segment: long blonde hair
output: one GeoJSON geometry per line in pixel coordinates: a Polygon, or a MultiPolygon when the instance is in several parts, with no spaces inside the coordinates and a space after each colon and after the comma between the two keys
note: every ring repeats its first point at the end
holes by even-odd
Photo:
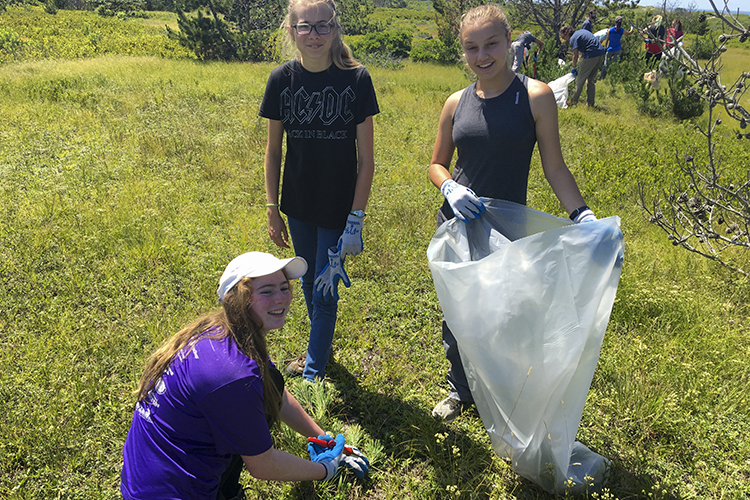
{"type": "MultiPolygon", "coordinates": [[[[331,18],[329,22],[333,27],[331,34],[332,38],[332,43],[330,51],[331,60],[339,69],[352,69],[362,65],[352,56],[350,48],[344,42],[342,37],[343,29],[338,20],[338,16],[336,4],[334,0],[289,0],[287,14],[281,25],[281,29],[285,30],[296,23],[299,17],[298,13],[300,9],[320,5],[325,5],[331,11],[331,18]]],[[[291,33],[283,38],[283,54],[287,54],[295,53],[295,58],[299,60],[300,55],[296,48],[291,33]]]]}
{"type": "Polygon", "coordinates": [[[208,338],[217,340],[231,338],[235,341],[242,352],[255,361],[261,370],[264,392],[264,407],[266,415],[270,417],[269,425],[278,424],[280,420],[279,415],[282,399],[282,395],[274,383],[269,370],[268,351],[265,336],[261,331],[262,322],[252,310],[252,278],[244,278],[227,293],[222,301],[222,309],[210,313],[192,322],[165,341],[148,359],[138,385],[137,398],[139,402],[148,402],[148,395],[180,352],[188,352],[201,339],[208,338]]]}

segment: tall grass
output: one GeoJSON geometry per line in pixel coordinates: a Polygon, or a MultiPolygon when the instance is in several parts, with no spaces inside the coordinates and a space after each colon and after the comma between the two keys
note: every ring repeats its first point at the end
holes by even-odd
{"type": "MultiPolygon", "coordinates": [[[[0,498],[118,498],[122,445],[132,417],[135,385],[146,356],[164,339],[197,315],[216,307],[215,286],[226,261],[243,251],[262,250],[289,257],[267,238],[262,167],[266,125],[256,114],[271,64],[207,64],[151,58],[108,57],[73,61],[6,64],[0,74],[0,277],[0,476],[0,498]]],[[[629,100],[605,83],[599,86],[598,110],[575,108],[560,112],[561,138],[567,160],[587,200],[599,216],[620,215],[626,240],[625,266],[609,328],[577,439],[614,462],[609,489],[598,498],[746,498],[750,491],[749,398],[748,281],[674,247],[643,219],[634,196],[637,181],[656,188],[667,183],[677,155],[697,142],[689,125],[640,117],[629,100]]],[[[446,394],[439,310],[425,256],[441,197],[426,177],[440,109],[447,95],[469,83],[460,69],[408,64],[401,70],[371,69],[382,112],[376,118],[376,177],[364,229],[365,252],[347,263],[352,288],[343,290],[329,383],[312,387],[291,380],[288,385],[327,430],[346,430],[372,459],[372,477],[362,482],[349,475],[333,485],[264,483],[242,475],[252,498],[551,498],[494,455],[478,415],[473,409],[448,426],[430,417],[431,408],[446,394]]],[[[269,338],[273,360],[281,362],[305,351],[308,321],[299,289],[288,324],[269,338]]],[[[565,215],[546,183],[535,155],[530,185],[529,205],[560,216],[565,215]]],[[[722,151],[728,175],[744,175],[749,141],[730,140],[728,133],[722,151]]],[[[305,443],[286,430],[275,437],[277,446],[305,457],[305,443]]]]}

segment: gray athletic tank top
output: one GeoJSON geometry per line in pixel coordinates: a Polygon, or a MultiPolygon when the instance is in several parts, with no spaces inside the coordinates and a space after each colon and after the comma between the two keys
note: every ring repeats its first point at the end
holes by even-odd
{"type": "MultiPolygon", "coordinates": [[[[471,189],[479,196],[507,200],[525,205],[531,157],[536,143],[535,123],[530,107],[527,88],[528,78],[524,75],[516,75],[508,89],[500,95],[489,99],[480,98],[476,93],[476,82],[466,88],[460,98],[453,116],[453,140],[457,150],[457,158],[452,177],[458,183],[471,189]]],[[[447,220],[455,216],[446,200],[441,209],[442,214],[447,220]]]]}

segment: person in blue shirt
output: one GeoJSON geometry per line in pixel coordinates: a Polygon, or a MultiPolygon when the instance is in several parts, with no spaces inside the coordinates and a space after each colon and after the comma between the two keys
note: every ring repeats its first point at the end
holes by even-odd
{"type": "Polygon", "coordinates": [[[595,99],[595,84],[604,61],[605,50],[597,38],[589,31],[582,29],[574,31],[572,27],[566,25],[559,30],[560,38],[569,42],[573,51],[572,72],[576,78],[576,89],[571,99],[571,105],[576,105],[583,89],[584,82],[587,82],[587,102],[590,107],[594,107],[595,99]],[[579,59],[581,60],[580,69],[577,69],[579,59]]]}
{"type": "Polygon", "coordinates": [[[621,43],[621,39],[624,34],[631,34],[634,30],[632,26],[628,32],[622,27],[623,17],[618,15],[615,19],[615,25],[608,30],[603,46],[606,47],[606,56],[604,65],[601,71],[601,79],[604,79],[608,68],[611,63],[617,62],[618,58],[622,51],[621,43]]]}

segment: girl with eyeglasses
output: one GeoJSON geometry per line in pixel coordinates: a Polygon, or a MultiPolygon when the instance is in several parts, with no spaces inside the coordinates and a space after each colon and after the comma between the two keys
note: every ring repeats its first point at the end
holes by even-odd
{"type": "Polygon", "coordinates": [[[373,116],[380,112],[370,74],[353,56],[341,37],[343,29],[338,21],[336,3],[332,0],[290,0],[282,28],[286,31],[285,44],[296,49],[296,57],[271,71],[258,115],[268,119],[268,135],[265,159],[265,177],[269,236],[278,247],[289,248],[289,235],[296,254],[311,264],[302,278],[302,286],[310,322],[310,333],[307,352],[288,364],[286,372],[291,375],[301,375],[310,382],[324,379],[336,323],[339,279],[350,285],[343,268],[344,257],[357,255],[363,250],[362,227],[374,173],[373,116]],[[281,178],[282,141],[286,133],[283,182],[281,178]],[[286,215],[286,224],[281,213],[286,215]]]}

